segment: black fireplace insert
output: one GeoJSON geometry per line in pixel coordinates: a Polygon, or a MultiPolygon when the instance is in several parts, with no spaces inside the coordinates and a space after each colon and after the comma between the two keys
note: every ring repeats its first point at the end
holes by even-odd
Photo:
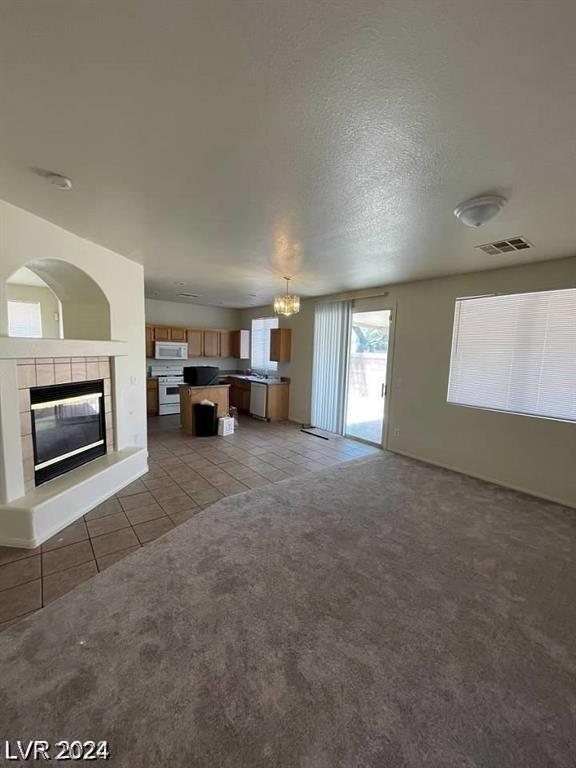
{"type": "Polygon", "coordinates": [[[30,389],[35,478],[35,485],[40,485],[57,476],[69,471],[106,453],[105,409],[104,404],[104,384],[102,380],[97,380],[34,388],[30,389]]]}

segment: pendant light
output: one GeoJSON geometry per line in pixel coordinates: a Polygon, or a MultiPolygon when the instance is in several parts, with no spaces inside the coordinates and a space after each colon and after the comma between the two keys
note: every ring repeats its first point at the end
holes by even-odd
{"type": "Polygon", "coordinates": [[[300,299],[298,296],[289,294],[289,282],[291,278],[285,276],[286,284],[286,294],[276,297],[274,301],[274,313],[281,315],[288,316],[299,313],[300,308],[300,299]]]}

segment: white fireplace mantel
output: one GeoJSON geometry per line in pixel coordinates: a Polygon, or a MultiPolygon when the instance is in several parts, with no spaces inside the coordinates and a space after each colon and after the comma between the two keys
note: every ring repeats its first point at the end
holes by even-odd
{"type": "Polygon", "coordinates": [[[0,359],[13,359],[100,356],[115,357],[128,355],[128,344],[124,341],[33,338],[0,337],[0,359]]]}

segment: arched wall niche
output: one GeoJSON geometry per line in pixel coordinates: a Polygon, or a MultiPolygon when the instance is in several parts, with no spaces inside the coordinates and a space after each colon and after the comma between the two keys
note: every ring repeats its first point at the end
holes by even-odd
{"type": "MultiPolygon", "coordinates": [[[[36,277],[38,286],[44,284],[56,299],[59,305],[59,334],[54,337],[54,325],[48,324],[49,332],[43,333],[44,337],[84,340],[111,340],[110,304],[105,294],[98,284],[87,273],[69,262],[54,258],[40,258],[28,262],[8,279],[6,287],[7,299],[15,295],[14,286],[19,274],[30,274],[36,277]]],[[[25,294],[22,288],[21,293],[25,294]]]]}

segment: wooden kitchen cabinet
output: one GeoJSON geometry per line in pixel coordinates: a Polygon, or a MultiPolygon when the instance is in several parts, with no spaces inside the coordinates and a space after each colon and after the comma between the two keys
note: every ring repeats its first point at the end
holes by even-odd
{"type": "Polygon", "coordinates": [[[236,407],[241,412],[249,413],[250,409],[250,393],[251,385],[249,381],[233,378],[229,378],[228,380],[230,384],[230,405],[236,407]]]}
{"type": "Polygon", "coordinates": [[[145,330],[146,334],[146,358],[154,358],[155,351],[154,344],[155,341],[154,336],[154,328],[151,326],[146,326],[145,330]]]}
{"type": "Polygon", "coordinates": [[[276,329],[271,329],[270,334],[270,360],[278,362],[290,362],[291,356],[291,329],[281,328],[276,329]]]}
{"type": "Polygon", "coordinates": [[[158,380],[154,378],[148,378],[147,381],[146,393],[147,397],[147,416],[157,416],[159,408],[158,395],[158,380]]]}
{"type": "Polygon", "coordinates": [[[187,342],[187,329],[179,327],[170,327],[170,340],[176,342],[187,342]]]}
{"type": "Polygon", "coordinates": [[[154,341],[170,341],[171,339],[170,333],[172,328],[165,326],[154,326],[154,341]]]}
{"type": "Polygon", "coordinates": [[[266,416],[269,421],[283,421],[288,419],[289,413],[289,382],[283,382],[281,383],[268,385],[266,416]]]}
{"type": "Polygon", "coordinates": [[[220,334],[220,357],[225,358],[232,357],[231,350],[232,350],[231,337],[232,332],[225,330],[219,332],[220,334]]]}
{"type": "Polygon", "coordinates": [[[145,329],[146,347],[146,358],[154,358],[156,341],[170,341],[188,344],[188,358],[199,358],[203,357],[214,358],[220,357],[225,358],[250,359],[250,331],[245,329],[239,330],[194,328],[162,325],[147,324],[145,329]]]}
{"type": "Polygon", "coordinates": [[[186,338],[188,345],[188,358],[200,357],[204,356],[203,333],[202,329],[187,329],[186,334],[186,338]]]}
{"type": "Polygon", "coordinates": [[[231,357],[244,360],[250,359],[250,331],[243,329],[241,330],[230,332],[231,342],[231,357]]]}
{"type": "Polygon", "coordinates": [[[220,357],[220,332],[217,330],[203,330],[203,337],[204,357],[220,357]]]}

